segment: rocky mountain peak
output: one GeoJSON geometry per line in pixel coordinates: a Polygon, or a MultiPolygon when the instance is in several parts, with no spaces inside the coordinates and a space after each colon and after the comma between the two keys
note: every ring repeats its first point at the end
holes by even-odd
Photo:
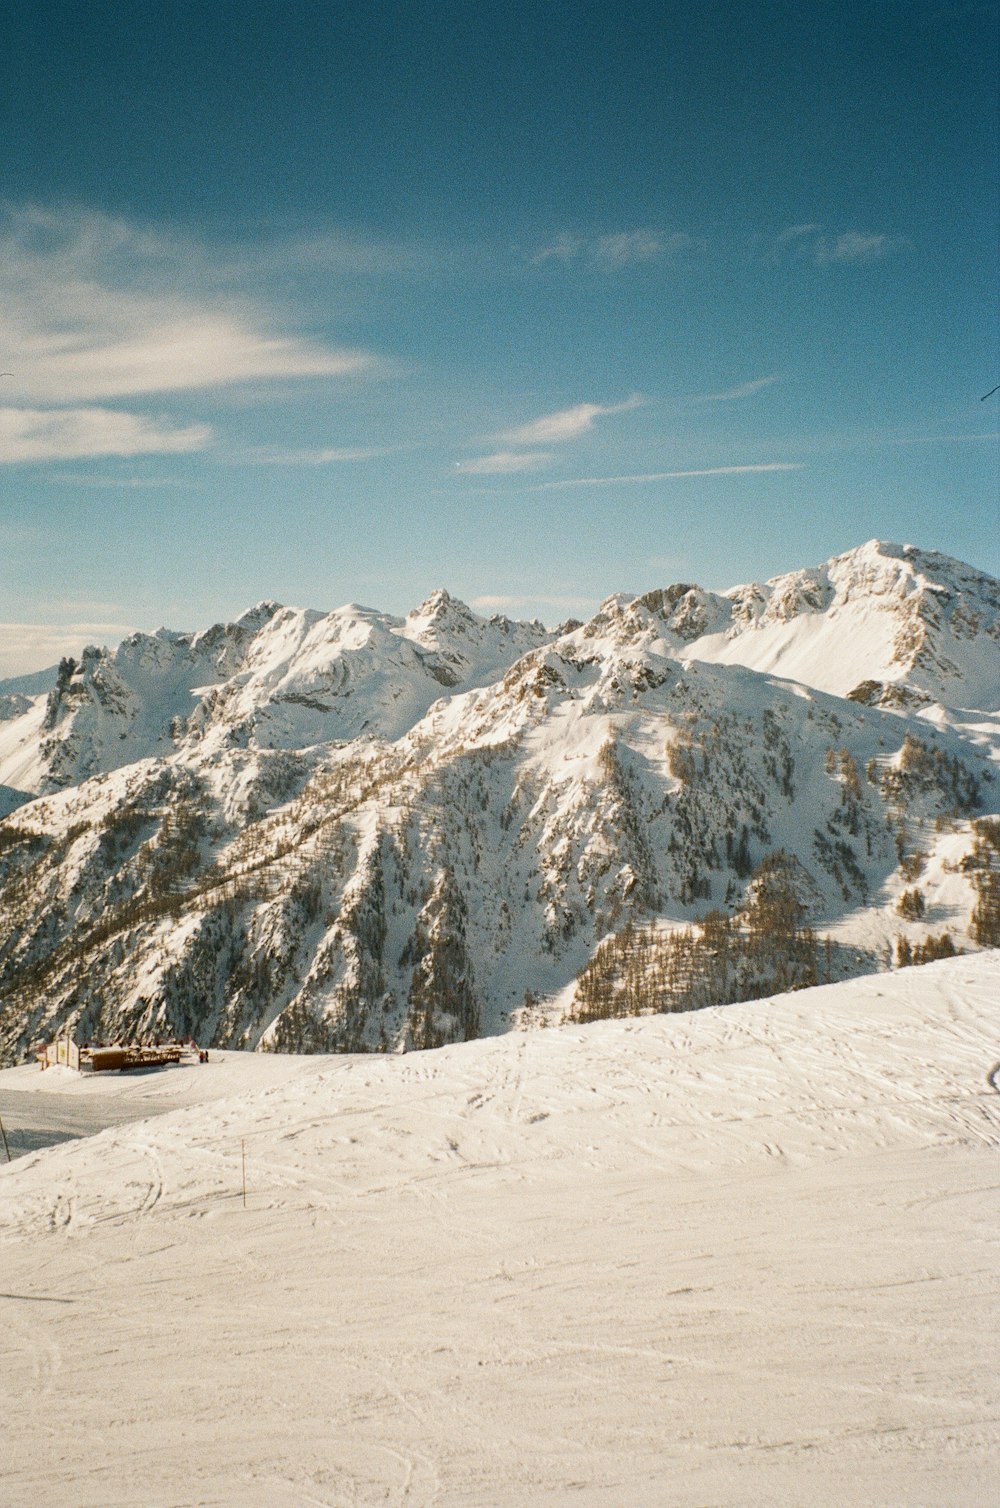
{"type": "Polygon", "coordinates": [[[445,621],[449,619],[472,619],[476,617],[465,603],[454,597],[444,588],[437,588],[416,608],[407,615],[407,622],[415,626],[445,621]]]}

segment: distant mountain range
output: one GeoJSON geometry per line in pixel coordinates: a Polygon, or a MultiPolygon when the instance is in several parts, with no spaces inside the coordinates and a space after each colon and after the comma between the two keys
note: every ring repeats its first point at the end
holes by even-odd
{"type": "Polygon", "coordinates": [[[719,594],[686,583],[606,601],[590,622],[558,628],[479,616],[441,590],[404,620],[352,604],[328,614],[261,603],[236,621],[190,635],[163,630],[64,661],[48,682],[0,683],[0,937],[0,1058],[10,1062],[66,1024],[82,1039],[178,1032],[222,1045],[310,1050],[400,1050],[560,1019],[689,1006],[885,966],[916,951],[990,943],[997,895],[1000,722],[1000,583],[944,555],[872,541],[821,566],[719,594]]]}

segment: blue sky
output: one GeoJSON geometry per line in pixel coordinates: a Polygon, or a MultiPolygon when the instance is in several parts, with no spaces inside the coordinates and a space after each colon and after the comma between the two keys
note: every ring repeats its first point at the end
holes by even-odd
{"type": "Polygon", "coordinates": [[[686,579],[720,587],[817,562],[874,535],[939,548],[998,574],[997,459],[1000,365],[996,336],[998,15],[996,3],[716,4],[379,3],[175,3],[147,16],[134,4],[1,3],[0,371],[0,674],[16,674],[130,627],[202,627],[266,597],[323,608],[355,600],[403,613],[441,584],[477,607],[556,621],[590,611],[604,595],[686,579]]]}

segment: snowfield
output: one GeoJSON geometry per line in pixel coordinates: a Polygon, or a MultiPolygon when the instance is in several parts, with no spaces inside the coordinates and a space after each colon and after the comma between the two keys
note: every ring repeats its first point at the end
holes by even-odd
{"type": "Polygon", "coordinates": [[[0,1108],[16,1160],[0,1172],[0,1340],[5,1387],[0,1501],[6,1505],[434,1505],[467,1508],[513,1505],[988,1505],[1000,1495],[996,1322],[1000,953],[991,952],[723,1009],[514,1034],[412,1055],[302,1058],[214,1053],[209,1066],[89,1079],[22,1067],[0,1072],[0,1108]],[[106,1128],[40,1151],[25,1148],[106,1128]]]}

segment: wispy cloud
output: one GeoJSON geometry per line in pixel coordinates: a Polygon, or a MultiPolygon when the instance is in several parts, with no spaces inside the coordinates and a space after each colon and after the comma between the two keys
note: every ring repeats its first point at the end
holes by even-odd
{"type": "Polygon", "coordinates": [[[549,607],[567,613],[590,610],[595,604],[595,598],[575,595],[524,595],[493,594],[474,597],[469,605],[478,613],[495,612],[512,613],[549,607]]]}
{"type": "Polygon", "coordinates": [[[455,463],[455,469],[461,475],[471,475],[514,474],[532,470],[549,463],[553,458],[550,453],[535,451],[530,452],[500,451],[485,456],[461,460],[455,463]]]}
{"type": "Polygon", "coordinates": [[[107,475],[78,472],[53,472],[47,472],[45,480],[50,485],[68,485],[100,490],[110,489],[133,490],[179,489],[188,490],[201,486],[196,481],[175,477],[145,477],[137,475],[107,475]]]}
{"type": "Polygon", "coordinates": [[[488,455],[456,461],[456,472],[461,475],[494,475],[524,473],[550,463],[555,458],[550,451],[535,448],[572,441],[588,433],[599,419],[631,410],[646,402],[640,395],[633,395],[619,404],[603,405],[585,402],[547,414],[501,433],[497,438],[514,448],[502,449],[488,455]]]}
{"type": "Polygon", "coordinates": [[[212,429],[204,424],[176,426],[130,413],[97,407],[54,410],[6,408],[0,410],[0,463],[24,463],[98,456],[190,452],[205,448],[211,441],[212,429]]]}
{"type": "Polygon", "coordinates": [[[988,431],[988,432],[948,434],[921,436],[901,438],[891,443],[897,443],[903,445],[932,444],[959,444],[981,442],[994,442],[1000,439],[1000,431],[988,431]]]}
{"type": "Polygon", "coordinates": [[[356,348],[337,348],[282,326],[282,319],[230,270],[229,280],[208,268],[209,256],[199,244],[135,228],[123,221],[88,213],[19,209],[0,216],[0,348],[8,353],[3,365],[13,373],[6,391],[16,402],[68,404],[292,378],[346,377],[372,373],[380,366],[373,354],[356,348]]]}
{"type": "Polygon", "coordinates": [[[584,402],[539,418],[505,432],[501,438],[517,445],[551,444],[575,439],[592,429],[597,419],[629,411],[642,405],[645,400],[639,395],[634,395],[618,404],[604,405],[584,402]]]}
{"type": "Polygon", "coordinates": [[[594,260],[600,266],[616,270],[632,264],[650,261],[660,257],[666,248],[665,238],[657,232],[645,230],[630,231],[601,236],[594,247],[594,260]]]}
{"type": "Polygon", "coordinates": [[[263,448],[250,451],[246,458],[257,464],[283,466],[323,466],[366,461],[385,456],[392,452],[387,448],[377,447],[336,447],[332,448],[296,449],[283,451],[263,448]]]}
{"type": "Polygon", "coordinates": [[[770,375],[748,381],[726,390],[716,393],[700,395],[693,401],[702,402],[722,402],[739,400],[750,397],[781,380],[780,375],[770,375]]]}
{"type": "Polygon", "coordinates": [[[765,463],[724,466],[708,468],[675,470],[647,473],[600,477],[586,477],[560,480],[537,484],[533,490],[558,490],[571,488],[628,484],[647,484],[670,479],[697,478],[729,475],[786,472],[803,469],[804,463],[771,462],[765,463]]]}
{"type": "Polygon", "coordinates": [[[602,272],[615,272],[631,266],[651,262],[697,248],[698,241],[686,232],[668,232],[647,228],[627,230],[588,236],[569,231],[562,232],[535,252],[530,259],[534,265],[578,263],[602,272]]]}
{"type": "Polygon", "coordinates": [[[804,258],[818,266],[871,263],[882,259],[905,246],[905,239],[878,232],[851,230],[840,232],[828,232],[820,223],[810,222],[789,226],[775,237],[773,243],[773,254],[779,260],[785,256],[804,258]]]}
{"type": "Polygon", "coordinates": [[[0,679],[12,678],[48,668],[66,656],[77,656],[88,643],[115,646],[133,630],[132,626],[118,622],[75,622],[63,624],[0,623],[0,679]]]}
{"type": "Polygon", "coordinates": [[[552,241],[534,253],[531,260],[535,265],[542,265],[548,262],[567,263],[579,256],[585,245],[584,238],[571,232],[562,232],[552,241]]]}
{"type": "Polygon", "coordinates": [[[777,247],[789,246],[804,239],[818,234],[823,228],[816,222],[808,222],[793,225],[786,228],[776,236],[775,243],[777,247]]]}
{"type": "Polygon", "coordinates": [[[898,240],[884,234],[850,231],[834,236],[821,236],[817,241],[814,251],[814,259],[819,266],[834,263],[852,263],[869,262],[881,259],[900,244],[898,240]]]}
{"type": "Polygon", "coordinates": [[[151,300],[135,298],[125,317],[131,328],[113,331],[94,308],[81,312],[73,332],[39,331],[24,345],[15,363],[17,389],[31,399],[54,402],[85,401],[224,386],[240,382],[307,377],[345,377],[368,369],[372,363],[361,352],[331,352],[300,338],[267,335],[253,328],[245,317],[211,310],[167,309],[151,300]]]}

